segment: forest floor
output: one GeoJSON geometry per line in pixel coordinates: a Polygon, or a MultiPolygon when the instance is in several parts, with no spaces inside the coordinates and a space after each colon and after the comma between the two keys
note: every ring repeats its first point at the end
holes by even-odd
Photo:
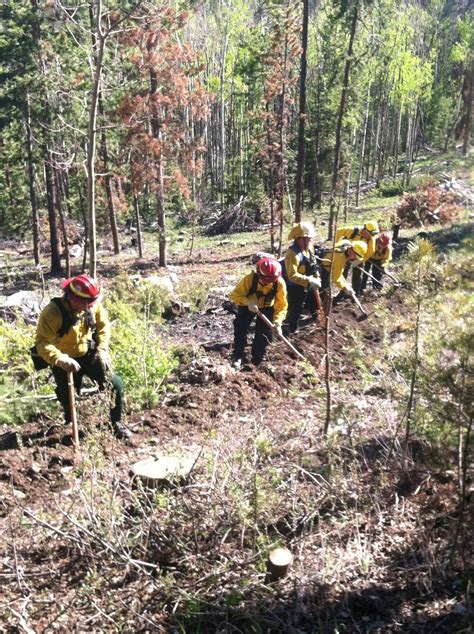
{"type": "MultiPolygon", "coordinates": [[[[74,456],[69,428],[44,415],[17,428],[4,429],[0,441],[1,612],[4,632],[94,631],[227,632],[468,632],[473,613],[468,597],[473,543],[460,512],[453,456],[443,462],[435,459],[426,444],[414,437],[408,466],[403,464],[398,411],[385,386],[376,363],[364,367],[364,358],[386,353],[376,316],[380,305],[394,316],[387,336],[395,346],[404,335],[403,297],[393,288],[379,296],[371,292],[364,300],[370,318],[361,321],[356,307],[346,301],[334,308],[330,332],[333,415],[328,439],[322,438],[326,406],[323,362],[324,332],[311,317],[291,342],[307,357],[309,363],[299,364],[282,344],[273,344],[263,365],[235,371],[230,364],[233,316],[222,305],[233,274],[248,271],[255,245],[197,251],[192,259],[172,262],[182,284],[205,283],[210,289],[205,307],[199,313],[185,313],[162,326],[165,343],[186,343],[197,353],[181,364],[163,401],[155,409],[129,415],[127,422],[134,435],[128,444],[114,439],[84,396],[78,401],[81,414],[81,457],[74,456]],[[132,478],[131,466],[141,459],[162,454],[193,457],[192,473],[186,481],[149,490],[132,478]],[[288,576],[271,583],[264,572],[267,552],[277,545],[286,545],[295,557],[288,576]]],[[[156,264],[123,257],[119,270],[154,272],[156,264]]],[[[119,271],[105,262],[102,274],[111,277],[119,271]]]]}

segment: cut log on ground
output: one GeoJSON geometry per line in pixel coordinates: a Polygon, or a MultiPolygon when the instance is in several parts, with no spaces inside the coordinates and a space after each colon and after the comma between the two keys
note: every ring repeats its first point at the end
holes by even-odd
{"type": "Polygon", "coordinates": [[[267,574],[269,581],[276,581],[286,576],[293,560],[293,557],[290,551],[285,547],[273,549],[269,554],[267,562],[267,574]]]}

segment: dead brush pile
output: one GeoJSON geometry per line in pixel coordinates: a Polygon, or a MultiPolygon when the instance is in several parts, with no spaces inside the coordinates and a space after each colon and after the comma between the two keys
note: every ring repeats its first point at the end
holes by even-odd
{"type": "Polygon", "coordinates": [[[405,193],[397,205],[397,214],[398,220],[402,227],[424,227],[427,225],[439,223],[445,225],[454,222],[457,218],[462,208],[459,204],[462,200],[460,196],[456,193],[443,188],[433,179],[426,183],[420,184],[416,193],[405,193]]]}

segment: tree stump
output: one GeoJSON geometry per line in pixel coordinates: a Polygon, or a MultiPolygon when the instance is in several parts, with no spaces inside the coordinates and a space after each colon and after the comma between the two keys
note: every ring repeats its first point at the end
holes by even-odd
{"type": "Polygon", "coordinates": [[[276,548],[269,553],[267,564],[267,577],[270,582],[276,581],[286,576],[293,560],[293,557],[290,551],[286,548],[276,548]]]}
{"type": "Polygon", "coordinates": [[[190,458],[171,456],[161,456],[157,458],[151,457],[140,461],[134,464],[131,469],[133,480],[139,479],[146,488],[155,488],[164,485],[180,482],[186,480],[190,473],[195,461],[195,458],[190,458]]]}

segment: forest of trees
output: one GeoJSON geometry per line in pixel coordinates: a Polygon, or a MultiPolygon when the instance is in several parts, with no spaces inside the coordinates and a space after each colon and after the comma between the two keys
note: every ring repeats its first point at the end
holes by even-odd
{"type": "Polygon", "coordinates": [[[155,227],[159,237],[159,265],[166,266],[167,218],[174,223],[205,224],[207,215],[243,202],[253,220],[271,222],[273,247],[278,245],[277,229],[284,214],[318,209],[326,201],[333,214],[350,190],[355,207],[365,183],[380,184],[384,179],[402,187],[409,182],[414,160],[424,153],[458,147],[466,155],[471,141],[474,72],[474,23],[468,0],[301,0],[124,0],[119,3],[100,0],[64,3],[60,0],[20,0],[1,3],[0,153],[3,170],[0,175],[0,219],[3,235],[33,239],[35,263],[49,259],[52,273],[69,272],[67,224],[83,227],[91,274],[95,274],[96,235],[110,235],[115,253],[120,252],[117,225],[126,221],[155,227]]]}

